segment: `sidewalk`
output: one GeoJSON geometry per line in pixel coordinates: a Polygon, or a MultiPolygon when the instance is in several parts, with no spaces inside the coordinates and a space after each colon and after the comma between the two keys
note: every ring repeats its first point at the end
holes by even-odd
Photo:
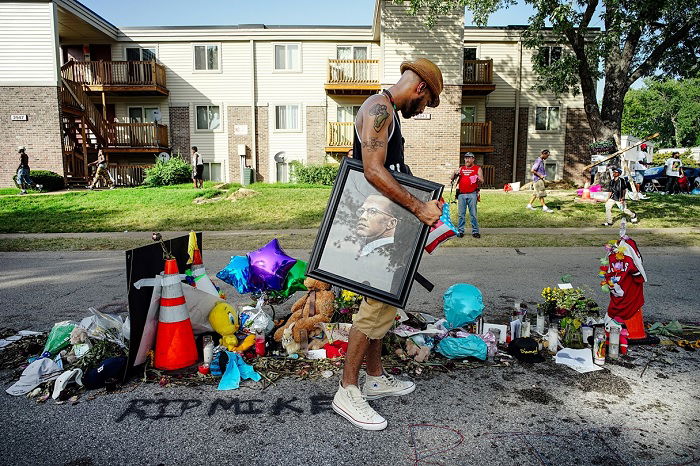
{"type": "MultiPolygon", "coordinates": [[[[119,239],[141,239],[145,237],[150,238],[150,232],[126,231],[122,232],[96,232],[74,233],[0,233],[0,240],[7,239],[51,239],[74,238],[89,239],[96,238],[119,239]]],[[[482,235],[540,235],[553,234],[577,235],[609,233],[618,231],[618,225],[611,227],[560,228],[481,228],[482,235]]],[[[272,235],[276,234],[313,235],[317,233],[317,229],[288,229],[284,230],[238,230],[216,231],[203,231],[206,238],[227,238],[241,236],[272,235]]],[[[700,227],[643,228],[628,225],[628,231],[638,234],[660,234],[667,235],[700,234],[700,227]]],[[[171,238],[188,234],[188,231],[160,231],[164,238],[171,238]]]]}

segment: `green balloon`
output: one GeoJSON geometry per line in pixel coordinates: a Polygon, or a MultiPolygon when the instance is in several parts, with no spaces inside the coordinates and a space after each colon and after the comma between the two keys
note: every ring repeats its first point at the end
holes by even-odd
{"type": "Polygon", "coordinates": [[[279,291],[270,292],[270,296],[276,298],[287,298],[297,291],[308,291],[304,284],[304,281],[306,277],[307,262],[298,259],[294,266],[289,271],[286,277],[283,289],[279,291]]]}

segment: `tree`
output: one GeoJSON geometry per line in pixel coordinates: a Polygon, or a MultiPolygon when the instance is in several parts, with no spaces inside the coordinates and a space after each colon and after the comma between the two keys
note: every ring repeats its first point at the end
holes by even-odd
{"type": "MultiPolygon", "coordinates": [[[[700,77],[700,5],[697,1],[679,0],[564,0],[524,0],[536,10],[522,36],[524,45],[534,51],[533,67],[537,77],[536,90],[560,94],[568,92],[582,95],[587,118],[596,141],[611,140],[619,145],[625,94],[636,80],[661,72],[668,77],[700,77]],[[543,44],[561,43],[567,46],[558,60],[550,64],[545,61],[543,44]],[[596,94],[596,85],[601,76],[605,78],[604,90],[600,103],[596,94]],[[601,20],[605,30],[599,33],[591,29],[596,17],[601,20]],[[547,20],[552,24],[552,28],[545,28],[547,20]]],[[[465,7],[473,13],[475,24],[485,26],[491,13],[514,4],[517,0],[408,0],[410,13],[425,13],[428,27],[432,27],[437,16],[451,11],[456,6],[465,7]]]]}
{"type": "Polygon", "coordinates": [[[666,80],[645,79],[646,88],[630,90],[625,97],[622,124],[623,133],[640,137],[657,131],[661,134],[657,140],[660,147],[684,147],[700,145],[700,77],[695,79],[677,80],[670,79],[666,80]]]}

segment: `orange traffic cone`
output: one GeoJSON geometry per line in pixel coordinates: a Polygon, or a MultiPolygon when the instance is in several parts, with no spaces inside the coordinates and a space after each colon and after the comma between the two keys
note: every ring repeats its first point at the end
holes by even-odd
{"type": "Polygon", "coordinates": [[[582,199],[591,199],[590,191],[590,187],[589,183],[585,183],[582,193],[582,199]]]}
{"type": "Polygon", "coordinates": [[[644,324],[643,317],[642,309],[641,308],[629,319],[624,321],[626,327],[629,333],[629,339],[634,340],[643,339],[647,337],[644,324]]]}
{"type": "Polygon", "coordinates": [[[159,319],[157,330],[154,366],[158,369],[174,370],[194,365],[198,360],[198,354],[193,331],[181,285],[177,264],[174,259],[166,259],[162,282],[159,319]]]}
{"type": "Polygon", "coordinates": [[[195,283],[197,289],[218,297],[219,293],[215,286],[206,273],[203,263],[200,250],[196,249],[193,254],[192,273],[195,283]]]}

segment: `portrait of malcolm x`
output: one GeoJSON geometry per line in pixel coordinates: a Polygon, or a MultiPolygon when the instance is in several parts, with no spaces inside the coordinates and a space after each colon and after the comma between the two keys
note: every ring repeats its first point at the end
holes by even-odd
{"type": "Polygon", "coordinates": [[[397,212],[397,205],[387,198],[381,195],[370,195],[366,199],[356,213],[358,218],[355,234],[360,241],[361,248],[358,253],[359,258],[373,253],[380,254],[393,250],[396,229],[400,212],[397,212]]]}

